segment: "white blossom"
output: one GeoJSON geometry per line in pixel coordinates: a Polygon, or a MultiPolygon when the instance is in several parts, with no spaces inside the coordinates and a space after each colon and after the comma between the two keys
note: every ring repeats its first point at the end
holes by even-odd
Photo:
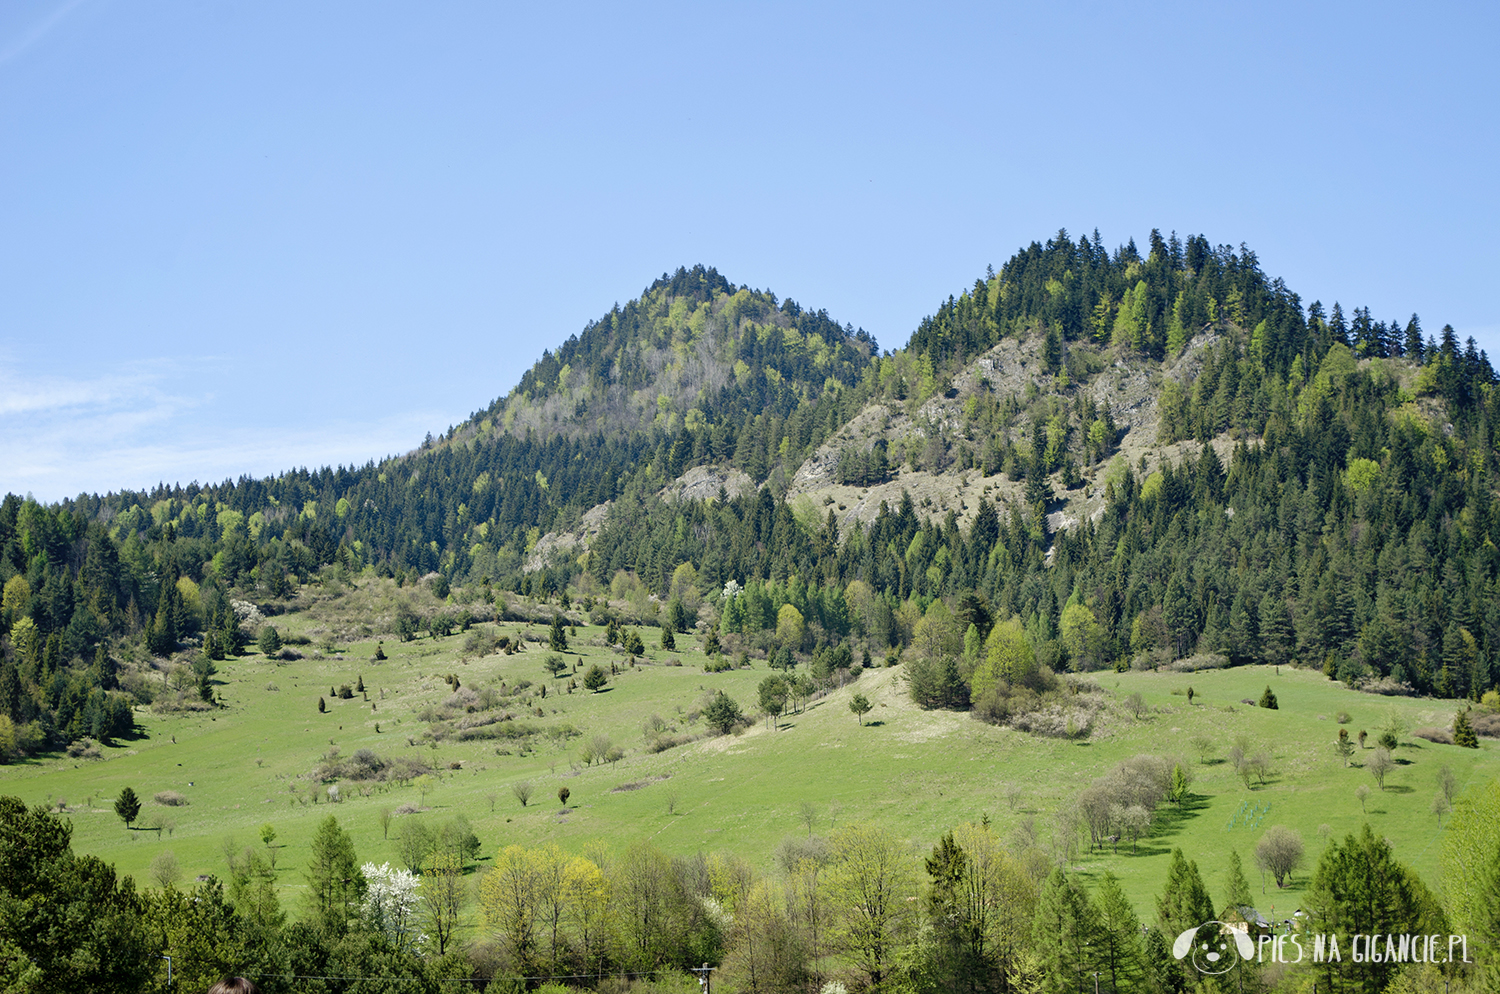
{"type": "Polygon", "coordinates": [[[365,916],[372,926],[382,931],[398,946],[404,946],[423,937],[414,934],[419,882],[416,875],[405,869],[392,869],[388,862],[379,866],[367,862],[360,868],[368,883],[364,909],[365,916]]]}

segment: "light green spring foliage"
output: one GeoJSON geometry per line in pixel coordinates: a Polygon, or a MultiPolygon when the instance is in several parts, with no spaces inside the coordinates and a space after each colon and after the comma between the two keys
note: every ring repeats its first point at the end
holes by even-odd
{"type": "Polygon", "coordinates": [[[1031,643],[1019,619],[1013,617],[994,626],[986,642],[986,656],[975,672],[972,683],[972,694],[977,699],[994,687],[1002,680],[1011,683],[1022,681],[1036,670],[1035,654],[1031,643]]]}
{"type": "Polygon", "coordinates": [[[1451,927],[1455,932],[1473,935],[1493,933],[1496,929],[1496,919],[1500,912],[1486,897],[1487,886],[1500,874],[1500,778],[1495,778],[1470,788],[1457,799],[1453,813],[1443,834],[1442,880],[1451,927]]]}

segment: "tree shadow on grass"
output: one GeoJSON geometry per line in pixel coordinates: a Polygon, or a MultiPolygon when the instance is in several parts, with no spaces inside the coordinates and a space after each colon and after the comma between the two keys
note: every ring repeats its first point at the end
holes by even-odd
{"type": "Polygon", "coordinates": [[[1414,788],[1408,785],[1400,784],[1402,785],[1387,785],[1384,789],[1385,793],[1406,794],[1414,793],[1414,788]]]}
{"type": "Polygon", "coordinates": [[[867,721],[863,722],[863,727],[881,727],[886,723],[882,720],[874,720],[872,721],[867,721]]]}
{"type": "Polygon", "coordinates": [[[1122,841],[1119,847],[1122,854],[1143,856],[1162,855],[1168,853],[1172,847],[1172,840],[1181,834],[1190,822],[1206,811],[1211,800],[1211,796],[1189,793],[1180,806],[1165,802],[1157,811],[1149,836],[1139,840],[1132,846],[1122,841]]]}

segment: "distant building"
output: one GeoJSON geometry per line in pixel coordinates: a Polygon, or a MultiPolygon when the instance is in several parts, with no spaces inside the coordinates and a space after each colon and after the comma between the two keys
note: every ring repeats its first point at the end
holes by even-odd
{"type": "Polygon", "coordinates": [[[1224,922],[1226,929],[1243,932],[1253,939],[1273,934],[1273,926],[1255,908],[1248,906],[1231,906],[1225,910],[1220,920],[1224,922]]]}

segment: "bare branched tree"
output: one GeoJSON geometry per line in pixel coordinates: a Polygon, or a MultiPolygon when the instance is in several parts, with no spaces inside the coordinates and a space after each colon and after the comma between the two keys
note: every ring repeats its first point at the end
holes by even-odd
{"type": "Polygon", "coordinates": [[[1302,864],[1304,849],[1301,837],[1291,829],[1278,825],[1271,828],[1257,844],[1255,852],[1257,864],[1264,872],[1270,872],[1279,888],[1285,887],[1286,878],[1302,864]]]}

